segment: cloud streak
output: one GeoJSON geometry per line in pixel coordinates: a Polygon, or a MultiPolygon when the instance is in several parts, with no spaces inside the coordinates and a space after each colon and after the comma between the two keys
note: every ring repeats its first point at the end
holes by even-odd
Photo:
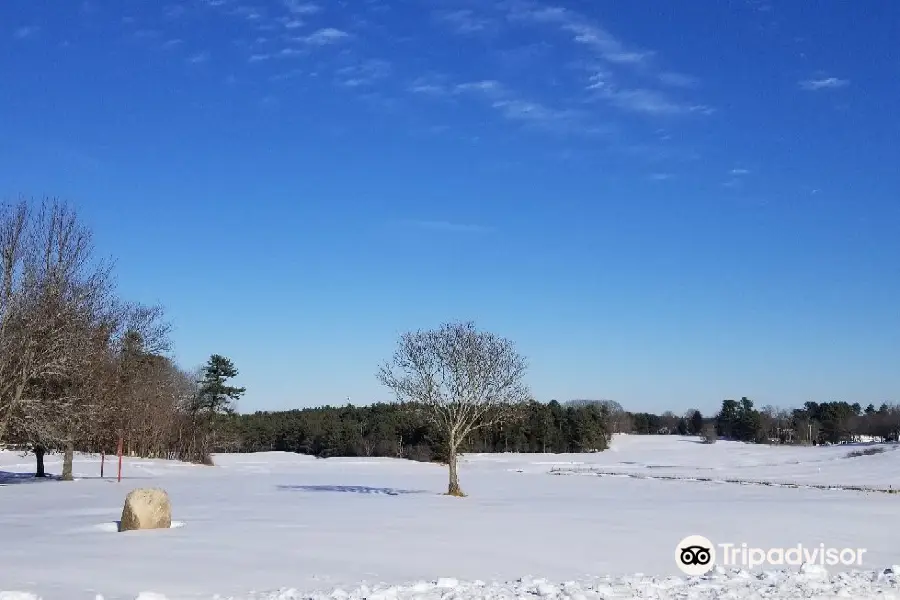
{"type": "Polygon", "coordinates": [[[341,68],[337,70],[337,77],[340,84],[346,87],[355,87],[370,86],[389,76],[392,68],[390,63],[386,61],[377,59],[369,59],[354,65],[341,68]]]}
{"type": "Polygon", "coordinates": [[[324,46],[341,42],[351,37],[348,32],[338,29],[329,27],[318,29],[318,30],[307,36],[298,39],[306,44],[316,46],[324,46]]]}
{"type": "Polygon", "coordinates": [[[658,116],[675,115],[694,113],[708,114],[712,109],[704,105],[682,103],[671,99],[665,94],[657,90],[646,88],[622,88],[611,82],[608,74],[603,72],[593,74],[586,89],[598,97],[621,109],[632,112],[658,116]]]}
{"type": "Polygon", "coordinates": [[[514,20],[556,25],[559,29],[570,34],[574,42],[588,47],[607,62],[622,65],[639,65],[645,63],[653,56],[653,52],[628,47],[609,32],[598,25],[590,23],[578,14],[568,9],[559,7],[541,7],[533,4],[529,6],[514,8],[510,13],[510,18],[514,20]]]}
{"type": "Polygon", "coordinates": [[[692,76],[671,70],[661,70],[655,65],[658,61],[656,52],[627,44],[601,25],[568,8],[542,5],[532,0],[509,0],[513,3],[508,14],[510,22],[549,27],[566,34],[574,45],[587,51],[587,59],[579,63],[579,69],[586,74],[582,82],[583,90],[590,98],[602,100],[621,110],[654,117],[693,114],[710,114],[714,110],[702,103],[684,101],[670,94],[670,90],[689,90],[699,87],[699,81],[692,76]],[[639,83],[625,84],[618,82],[636,78],[639,83]]]}
{"type": "Polygon", "coordinates": [[[201,64],[207,62],[211,55],[207,52],[199,52],[190,56],[187,60],[190,64],[201,64]]]}
{"type": "Polygon", "coordinates": [[[823,77],[804,80],[798,82],[799,87],[804,90],[811,91],[815,91],[841,88],[850,84],[849,80],[832,77],[823,77]]]}
{"type": "Polygon", "coordinates": [[[440,21],[446,24],[455,32],[461,34],[468,34],[481,33],[490,29],[495,25],[492,21],[477,15],[471,9],[458,9],[460,10],[442,11],[435,13],[435,18],[440,21]]]}

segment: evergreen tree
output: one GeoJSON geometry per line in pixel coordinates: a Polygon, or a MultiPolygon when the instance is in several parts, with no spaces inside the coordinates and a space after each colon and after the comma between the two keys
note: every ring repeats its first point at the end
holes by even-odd
{"type": "Polygon", "coordinates": [[[697,435],[701,434],[703,429],[703,416],[699,410],[696,410],[692,413],[691,418],[690,428],[692,434],[697,435]]]}
{"type": "Polygon", "coordinates": [[[226,384],[227,380],[234,378],[238,375],[238,371],[231,360],[218,354],[213,354],[202,370],[202,379],[198,382],[199,386],[194,408],[199,412],[204,412],[212,414],[234,414],[234,404],[245,392],[247,388],[230,386],[226,384]]]}
{"type": "Polygon", "coordinates": [[[721,409],[716,419],[717,434],[726,438],[731,438],[735,436],[738,425],[738,413],[739,405],[737,401],[730,399],[723,400],[721,409]]]}
{"type": "Polygon", "coordinates": [[[742,397],[738,409],[738,426],[736,434],[737,438],[743,441],[757,441],[763,433],[761,430],[761,417],[759,412],[755,410],[752,400],[746,397],[742,397]]]}

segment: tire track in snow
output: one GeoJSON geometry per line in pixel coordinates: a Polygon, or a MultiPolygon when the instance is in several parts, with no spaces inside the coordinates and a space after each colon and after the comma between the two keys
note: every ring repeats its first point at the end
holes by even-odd
{"type": "Polygon", "coordinates": [[[717,478],[669,475],[651,475],[605,471],[592,468],[579,469],[575,468],[553,468],[548,473],[552,475],[589,475],[601,477],[620,477],[645,480],[681,481],[690,482],[761,486],[798,489],[816,489],[828,491],[875,492],[879,493],[894,494],[899,493],[900,489],[895,489],[890,486],[886,488],[875,486],[835,484],[802,484],[794,482],[786,482],[759,480],[727,478],[717,478]]]}

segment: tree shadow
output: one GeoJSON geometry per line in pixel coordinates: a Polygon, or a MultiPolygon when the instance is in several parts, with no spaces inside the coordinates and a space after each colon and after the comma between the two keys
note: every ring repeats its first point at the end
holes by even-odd
{"type": "Polygon", "coordinates": [[[24,473],[0,471],[0,486],[19,484],[38,483],[54,481],[59,481],[61,477],[54,475],[47,474],[45,477],[38,477],[33,473],[24,473]]]}
{"type": "MultiPolygon", "coordinates": [[[[62,481],[62,476],[54,474],[47,474],[43,477],[38,477],[33,473],[24,473],[0,471],[0,486],[20,484],[38,483],[56,481],[54,482],[62,481]]],[[[116,484],[117,479],[115,475],[101,477],[98,475],[75,475],[73,480],[105,480],[116,484]]],[[[121,481],[130,480],[145,480],[154,479],[154,477],[148,476],[123,476],[121,481]]]]}
{"type": "MultiPolygon", "coordinates": [[[[106,475],[102,477],[98,475],[76,475],[73,479],[80,480],[103,480],[113,482],[117,482],[117,475],[106,475]]],[[[157,477],[149,476],[132,476],[122,476],[122,481],[129,480],[142,480],[157,479],[157,477]]]]}
{"type": "Polygon", "coordinates": [[[423,490],[410,490],[386,487],[353,486],[345,485],[277,485],[277,489],[284,491],[328,492],[367,494],[386,495],[395,495],[416,494],[427,493],[423,490]]]}
{"type": "Polygon", "coordinates": [[[677,441],[682,442],[689,443],[702,444],[706,444],[706,442],[702,439],[680,439],[677,441]]]}

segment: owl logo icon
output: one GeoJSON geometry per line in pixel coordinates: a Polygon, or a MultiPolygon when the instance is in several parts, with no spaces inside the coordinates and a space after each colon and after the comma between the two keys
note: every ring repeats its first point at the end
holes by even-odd
{"type": "Polygon", "coordinates": [[[710,571],[715,566],[715,546],[710,540],[702,536],[693,535],[685,538],[678,543],[675,554],[676,564],[681,571],[690,576],[701,576],[710,571]]]}

